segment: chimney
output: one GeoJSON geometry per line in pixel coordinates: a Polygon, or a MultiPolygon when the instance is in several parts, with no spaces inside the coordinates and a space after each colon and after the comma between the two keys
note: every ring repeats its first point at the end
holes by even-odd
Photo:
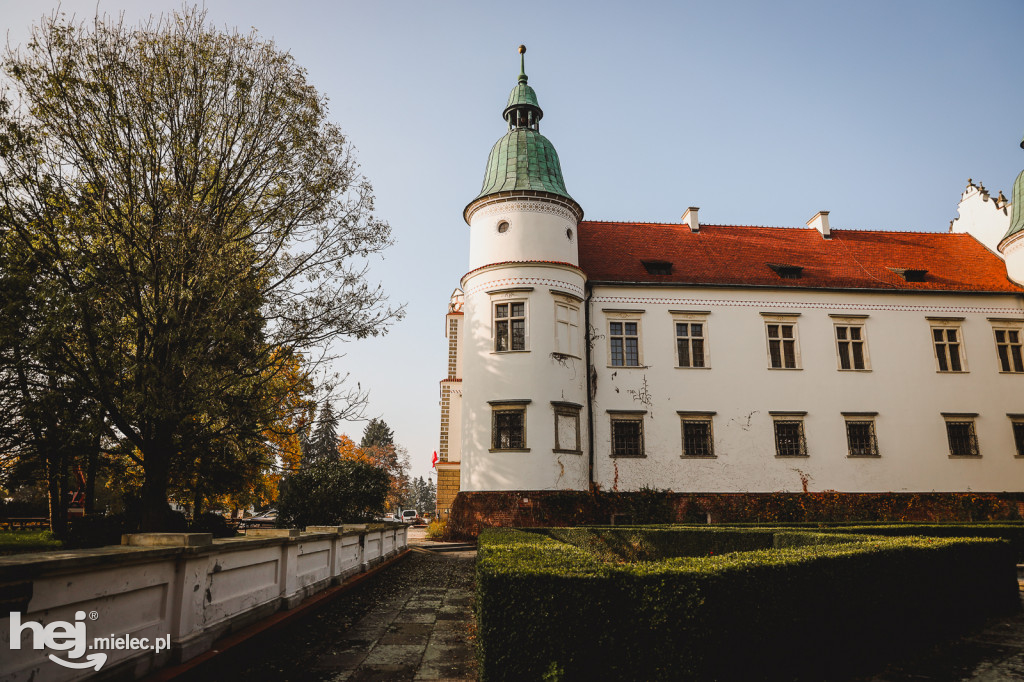
{"type": "Polygon", "coordinates": [[[809,227],[813,227],[819,231],[825,239],[830,239],[830,229],[828,216],[830,211],[820,211],[806,223],[809,227]]]}
{"type": "Polygon", "coordinates": [[[682,222],[687,223],[692,233],[698,233],[699,231],[698,215],[699,207],[689,207],[683,215],[682,218],[682,222]]]}

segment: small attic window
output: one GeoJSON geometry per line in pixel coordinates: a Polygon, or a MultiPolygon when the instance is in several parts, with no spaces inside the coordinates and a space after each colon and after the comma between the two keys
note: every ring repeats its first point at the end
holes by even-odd
{"type": "Polygon", "coordinates": [[[642,263],[647,272],[652,275],[671,275],[673,266],[671,262],[661,261],[642,261],[642,263]]]}
{"type": "Polygon", "coordinates": [[[924,282],[926,276],[927,270],[923,269],[910,269],[889,267],[889,270],[900,276],[907,282],[924,282]]]}
{"type": "Polygon", "coordinates": [[[766,263],[766,265],[779,275],[782,279],[801,279],[803,267],[794,265],[766,263]]]}

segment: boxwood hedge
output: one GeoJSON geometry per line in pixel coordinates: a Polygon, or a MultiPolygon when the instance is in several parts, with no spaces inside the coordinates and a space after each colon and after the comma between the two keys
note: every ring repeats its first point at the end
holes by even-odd
{"type": "Polygon", "coordinates": [[[696,679],[817,679],[850,673],[900,649],[970,625],[987,616],[1020,607],[1013,556],[1009,543],[993,539],[904,537],[816,532],[808,529],[652,527],[632,528],[493,529],[481,534],[477,567],[478,650],[482,680],[584,679],[663,680],[696,679]]]}

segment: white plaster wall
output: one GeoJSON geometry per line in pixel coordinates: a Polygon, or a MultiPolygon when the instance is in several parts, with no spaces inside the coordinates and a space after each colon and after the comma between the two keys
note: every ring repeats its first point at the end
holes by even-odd
{"type": "Polygon", "coordinates": [[[953,295],[698,288],[598,287],[593,292],[592,323],[597,329],[593,359],[598,378],[594,405],[596,478],[604,489],[634,490],[643,486],[680,491],[800,491],[805,476],[809,489],[855,492],[918,491],[1019,491],[1024,489],[1024,458],[1016,458],[1008,413],[1024,413],[1024,374],[1000,374],[990,317],[1024,319],[1022,297],[1009,295],[953,295]],[[642,309],[642,368],[608,367],[606,308],[642,309]],[[676,369],[673,317],[668,310],[706,310],[710,369],[676,369]],[[802,370],[769,369],[763,311],[797,313],[802,370]],[[871,372],[839,371],[831,313],[865,315],[871,372]],[[927,316],[965,317],[962,328],[968,373],[938,373],[927,316]],[[647,409],[644,423],[646,459],[610,458],[609,410],[647,409]],[[679,411],[712,411],[716,459],[682,459],[679,411]],[[770,411],[806,411],[805,429],[809,458],[776,458],[770,411]],[[942,412],[975,412],[981,459],[950,459],[942,412]],[[875,412],[880,459],[848,458],[843,411],[875,412]]]}
{"type": "MultiPolygon", "coordinates": [[[[463,348],[464,373],[461,412],[461,489],[465,491],[508,490],[586,489],[588,484],[585,434],[582,439],[584,451],[583,455],[554,452],[554,414],[551,401],[564,401],[585,405],[586,378],[583,343],[583,306],[580,302],[580,342],[575,357],[552,358],[555,347],[555,297],[551,290],[583,296],[584,275],[576,269],[554,265],[526,264],[478,269],[464,278],[463,286],[466,296],[463,348]],[[530,399],[526,409],[526,445],[530,452],[491,452],[491,407],[487,401],[530,399]],[[503,300],[523,300],[527,302],[527,351],[495,353],[491,325],[492,301],[503,300]],[[492,293],[511,288],[517,290],[510,293],[492,293]]],[[[586,407],[579,416],[581,433],[586,434],[586,407]]]]}
{"type": "Polygon", "coordinates": [[[958,207],[958,217],[951,223],[950,232],[969,233],[994,253],[999,254],[998,244],[1008,230],[1010,219],[1011,204],[1007,203],[999,209],[994,198],[980,191],[978,187],[970,184],[964,192],[958,207]]]}
{"type": "Polygon", "coordinates": [[[491,264],[514,261],[552,261],[578,264],[576,221],[574,214],[563,205],[543,200],[526,198],[486,205],[475,212],[471,218],[470,229],[470,270],[491,264]],[[509,229],[503,233],[498,231],[498,225],[504,221],[509,223],[509,229]]]}
{"type": "Polygon", "coordinates": [[[1024,285],[1024,232],[1019,232],[1002,244],[1003,248],[1002,254],[1006,262],[1007,272],[1010,279],[1019,284],[1024,285]]]}

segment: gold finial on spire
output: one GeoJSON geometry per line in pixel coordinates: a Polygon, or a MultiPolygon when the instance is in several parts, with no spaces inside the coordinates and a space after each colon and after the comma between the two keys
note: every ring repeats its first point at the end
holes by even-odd
{"type": "Polygon", "coordinates": [[[521,44],[518,49],[519,53],[521,54],[525,54],[526,50],[526,46],[521,44]]]}

